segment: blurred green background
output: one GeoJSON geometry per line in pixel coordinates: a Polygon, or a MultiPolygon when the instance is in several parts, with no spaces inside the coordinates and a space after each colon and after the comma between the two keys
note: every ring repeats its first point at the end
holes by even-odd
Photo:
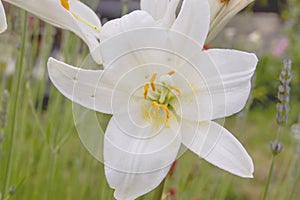
{"type": "MultiPolygon", "coordinates": [[[[22,27],[24,12],[13,6],[5,4],[8,21],[8,30],[0,36],[0,142],[0,199],[26,200],[31,199],[47,200],[58,199],[70,200],[85,199],[113,199],[113,192],[109,187],[104,177],[103,165],[94,159],[86,150],[79,140],[74,123],[72,111],[72,102],[64,98],[50,83],[47,75],[46,66],[47,58],[51,56],[74,65],[81,63],[88,53],[88,49],[78,37],[67,31],[57,29],[39,20],[32,15],[28,14],[28,19],[24,66],[22,79],[21,96],[15,97],[10,95],[16,74],[15,70],[21,45],[22,27]],[[8,188],[5,187],[4,180],[8,160],[11,137],[7,131],[10,122],[7,119],[8,106],[17,98],[21,99],[18,106],[17,119],[17,128],[13,148],[11,172],[11,177],[8,188]]],[[[281,133],[280,141],[284,144],[284,149],[277,157],[271,182],[268,199],[300,199],[300,193],[300,56],[300,0],[257,0],[233,19],[210,45],[213,48],[232,48],[256,53],[260,59],[253,82],[253,89],[246,108],[238,114],[226,119],[225,125],[243,144],[253,159],[255,166],[254,179],[244,179],[234,176],[211,165],[188,152],[178,160],[174,174],[169,176],[164,192],[166,199],[193,200],[221,199],[234,200],[244,199],[251,200],[261,199],[265,187],[272,155],[269,145],[270,141],[274,140],[279,129],[276,119],[277,90],[279,85],[279,75],[283,66],[282,59],[289,59],[293,60],[292,68],[293,78],[291,83],[289,120],[287,124],[280,129],[281,133]]],[[[85,2],[100,13],[107,13],[100,16],[104,21],[120,15],[122,10],[122,3],[118,1],[104,1],[86,0],[85,2]],[[109,3],[119,3],[110,10],[109,3]]],[[[152,199],[153,193],[149,193],[140,199],[152,199]]],[[[129,1],[132,10],[138,1],[129,1]]],[[[99,119],[108,117],[99,114],[99,119]]]]}

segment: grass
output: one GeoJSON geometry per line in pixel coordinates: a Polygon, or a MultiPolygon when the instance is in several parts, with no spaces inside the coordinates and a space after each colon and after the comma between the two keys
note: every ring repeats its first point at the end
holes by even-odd
{"type": "MultiPolygon", "coordinates": [[[[49,82],[46,71],[46,62],[52,51],[53,35],[57,30],[34,19],[30,18],[33,28],[28,30],[24,60],[24,71],[22,83],[20,89],[21,93],[17,103],[17,96],[10,95],[8,104],[18,103],[15,125],[14,143],[11,147],[9,130],[7,127],[10,121],[6,121],[6,126],[1,127],[0,138],[5,138],[0,143],[0,188],[3,200],[35,199],[42,200],[62,199],[66,200],[81,199],[113,199],[113,192],[109,187],[105,179],[103,165],[91,156],[82,144],[76,132],[73,116],[72,103],[61,95],[49,82]],[[9,159],[9,150],[12,146],[13,150],[10,167],[11,177],[6,188],[4,181],[6,174],[5,168],[9,159]],[[49,97],[47,108],[43,108],[44,97],[49,97]],[[42,31],[38,33],[39,27],[43,27],[42,31]]],[[[174,199],[187,200],[199,198],[203,199],[254,200],[262,198],[271,159],[271,153],[268,142],[275,139],[277,133],[275,102],[271,102],[267,107],[256,107],[247,112],[246,119],[242,119],[236,115],[226,119],[225,126],[235,134],[238,139],[242,142],[254,160],[255,168],[254,179],[244,179],[234,176],[215,167],[200,159],[190,152],[186,152],[178,161],[174,175],[167,177],[164,195],[172,188],[176,190],[176,195],[174,199]]],[[[291,137],[289,128],[298,116],[300,107],[298,102],[294,101],[291,105],[290,123],[284,129],[281,139],[284,146],[283,152],[279,154],[275,162],[274,171],[267,199],[275,199],[280,200],[300,198],[299,189],[299,165],[300,161],[299,150],[299,141],[291,137]],[[291,191],[295,192],[291,198],[291,191]]],[[[22,18],[13,18],[21,15],[19,10],[10,15],[10,20],[16,20],[16,24],[0,37],[2,55],[1,60],[1,81],[0,88],[1,100],[5,99],[5,90],[12,94],[12,84],[16,77],[16,72],[10,76],[4,72],[4,68],[17,59],[17,53],[20,49],[11,48],[11,46],[20,47],[22,18]],[[8,37],[11,43],[5,43],[8,37]],[[10,49],[7,53],[4,49],[10,49]]],[[[71,33],[63,31],[61,35],[62,39],[59,46],[60,54],[53,55],[71,64],[79,64],[87,54],[87,49],[81,41],[71,33]]],[[[155,192],[151,192],[139,199],[152,199],[155,192]]],[[[5,105],[1,105],[1,110],[5,109],[5,105]]]]}

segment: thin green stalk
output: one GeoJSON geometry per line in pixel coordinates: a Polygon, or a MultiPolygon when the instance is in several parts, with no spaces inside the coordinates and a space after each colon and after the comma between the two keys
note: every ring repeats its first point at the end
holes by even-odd
{"type": "Polygon", "coordinates": [[[55,188],[53,186],[55,185],[53,184],[54,182],[56,167],[57,158],[57,154],[56,152],[51,150],[52,152],[50,156],[51,156],[50,161],[51,159],[50,163],[50,167],[48,177],[48,181],[49,181],[47,186],[48,186],[47,194],[46,198],[47,200],[49,199],[53,199],[56,198],[50,195],[56,194],[55,193],[55,188]]]}
{"type": "Polygon", "coordinates": [[[167,178],[165,178],[156,189],[154,196],[154,200],[161,200],[162,198],[162,196],[163,192],[166,179],[167,178]]]}
{"type": "Polygon", "coordinates": [[[22,41],[17,69],[17,78],[14,82],[14,89],[11,96],[11,99],[13,99],[12,103],[10,107],[9,118],[10,122],[9,127],[10,138],[8,152],[8,159],[6,167],[6,171],[4,179],[3,196],[5,197],[9,187],[11,175],[12,163],[12,158],[14,154],[15,133],[16,125],[15,121],[16,123],[17,114],[16,116],[17,110],[17,108],[19,100],[20,92],[20,88],[22,83],[23,67],[24,55],[26,43],[27,18],[27,13],[25,10],[24,15],[23,26],[22,41]]]}
{"type": "Polygon", "coordinates": [[[280,125],[278,129],[276,137],[275,142],[274,141],[276,147],[272,147],[272,145],[271,144],[272,158],[271,164],[269,170],[267,181],[264,192],[263,199],[264,200],[266,200],[268,191],[269,189],[270,184],[273,174],[274,165],[276,156],[281,152],[282,148],[282,147],[277,146],[279,145],[279,141],[283,127],[280,125]]]}
{"type": "Polygon", "coordinates": [[[295,193],[297,188],[298,188],[298,184],[300,180],[300,170],[299,170],[294,182],[291,192],[289,196],[288,200],[292,200],[293,197],[295,193]]]}
{"type": "Polygon", "coordinates": [[[121,15],[123,16],[127,14],[128,14],[129,9],[128,0],[122,0],[122,11],[121,15]]]}
{"type": "Polygon", "coordinates": [[[264,192],[263,199],[264,200],[266,200],[267,195],[269,188],[269,187],[273,173],[274,166],[275,160],[276,155],[272,155],[272,161],[270,167],[267,181],[264,192]]]}

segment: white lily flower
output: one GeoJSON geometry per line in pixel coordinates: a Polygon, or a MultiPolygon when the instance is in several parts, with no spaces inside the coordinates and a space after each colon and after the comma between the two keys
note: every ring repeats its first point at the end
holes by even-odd
{"type": "Polygon", "coordinates": [[[212,40],[224,27],[230,20],[230,19],[247,6],[252,2],[255,0],[209,0],[211,13],[210,29],[209,32],[207,39],[208,42],[212,40]]]}
{"type": "MultiPolygon", "coordinates": [[[[44,21],[50,24],[63,29],[69,30],[73,32],[81,38],[88,46],[91,53],[93,57],[97,63],[101,63],[100,57],[95,50],[100,43],[99,36],[101,25],[101,23],[98,17],[92,9],[87,6],[83,3],[77,0],[31,0],[5,0],[5,1],[23,9],[35,15],[44,21]]],[[[2,25],[3,18],[1,17],[0,21],[2,25]]]]}
{"type": "Polygon", "coordinates": [[[4,32],[7,28],[7,25],[5,11],[2,3],[0,0],[0,33],[4,32]]]}
{"type": "Polygon", "coordinates": [[[173,162],[179,154],[179,149],[182,144],[200,157],[218,167],[236,175],[247,178],[251,178],[254,170],[252,159],[239,141],[227,130],[211,120],[228,116],[238,112],[244,107],[250,92],[250,80],[253,74],[258,60],[254,54],[233,50],[213,49],[201,52],[209,26],[209,3],[205,0],[185,0],[180,13],[170,29],[157,28],[157,22],[145,11],[137,11],[104,25],[102,33],[113,33],[113,37],[106,37],[105,41],[99,45],[105,70],[87,70],[74,67],[51,58],[48,61],[48,70],[50,79],[59,91],[69,99],[89,109],[113,115],[107,127],[104,138],[104,161],[106,178],[111,188],[115,189],[114,195],[116,199],[129,200],[134,199],[154,189],[166,176],[173,162]],[[198,12],[197,6],[201,7],[204,12],[198,12]]]}
{"type": "MultiPolygon", "coordinates": [[[[210,27],[206,42],[210,42],[230,20],[231,18],[248,5],[255,0],[209,0],[210,8],[210,27]]],[[[170,27],[175,20],[176,9],[180,0],[141,0],[141,9],[147,12],[164,27],[170,27]]],[[[199,12],[203,12],[203,8],[199,5],[195,5],[199,12]]]]}

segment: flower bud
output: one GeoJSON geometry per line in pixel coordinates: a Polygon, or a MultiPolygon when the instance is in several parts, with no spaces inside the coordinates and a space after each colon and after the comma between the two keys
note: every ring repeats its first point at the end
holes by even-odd
{"type": "Polygon", "coordinates": [[[206,42],[209,43],[220,31],[227,24],[231,18],[248,5],[255,0],[209,0],[211,16],[209,33],[206,42]]]}
{"type": "Polygon", "coordinates": [[[279,141],[273,141],[275,142],[270,142],[270,147],[273,155],[275,156],[277,155],[282,151],[283,147],[282,143],[277,142],[279,141]]]}

